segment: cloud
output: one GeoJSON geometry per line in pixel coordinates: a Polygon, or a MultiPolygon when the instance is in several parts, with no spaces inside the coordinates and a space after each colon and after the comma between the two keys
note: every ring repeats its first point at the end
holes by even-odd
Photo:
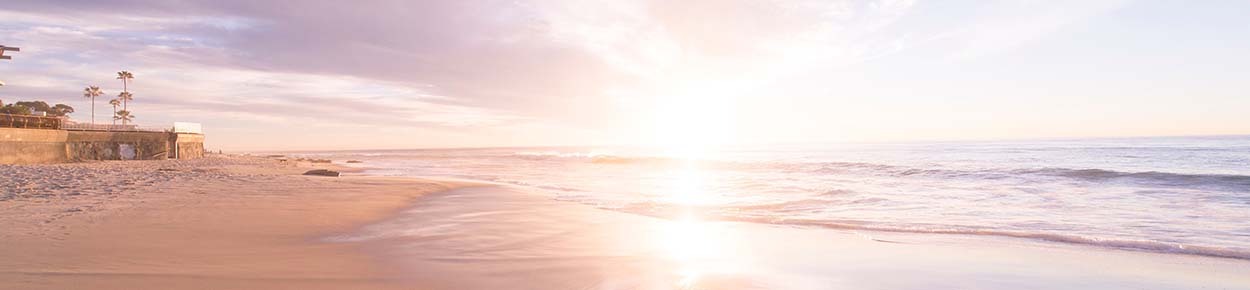
{"type": "MultiPolygon", "coordinates": [[[[1119,7],[1120,1],[1084,2],[961,3],[967,11],[948,12],[939,4],[906,0],[854,1],[643,0],[633,1],[584,0],[346,1],[153,1],[131,0],[51,1],[8,0],[0,12],[2,40],[24,48],[14,61],[0,66],[0,77],[9,83],[0,97],[28,96],[83,103],[76,93],[83,85],[100,84],[115,92],[111,73],[123,69],[136,72],[136,105],[151,111],[137,112],[143,121],[170,121],[191,116],[237,128],[245,120],[273,128],[291,124],[391,128],[411,126],[452,134],[510,129],[559,128],[582,132],[610,131],[637,121],[635,117],[673,98],[708,95],[724,99],[736,97],[769,97],[768,90],[810,85],[815,74],[880,59],[938,42],[954,43],[960,58],[1002,51],[1039,38],[1067,24],[1119,7]]],[[[545,142],[541,140],[495,140],[501,145],[545,142]]]]}

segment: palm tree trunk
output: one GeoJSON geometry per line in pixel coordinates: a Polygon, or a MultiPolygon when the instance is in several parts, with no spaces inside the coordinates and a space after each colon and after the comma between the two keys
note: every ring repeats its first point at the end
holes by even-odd
{"type": "MultiPolygon", "coordinates": [[[[128,92],[127,83],[129,82],[125,79],[123,79],[123,92],[128,92]]],[[[128,112],[128,100],[124,99],[123,100],[123,110],[127,110],[128,112]]]]}
{"type": "MultiPolygon", "coordinates": [[[[123,78],[123,92],[129,93],[128,92],[127,83],[128,83],[127,79],[123,78]]],[[[128,111],[128,102],[127,98],[122,100],[123,104],[123,110],[128,111]]],[[[127,120],[123,119],[122,122],[123,125],[127,124],[127,120]]]]}
{"type": "Polygon", "coordinates": [[[91,122],[93,126],[95,123],[94,124],[95,119],[94,114],[95,110],[93,109],[95,108],[94,103],[94,95],[91,99],[92,103],[92,112],[91,116],[92,120],[91,122]]]}

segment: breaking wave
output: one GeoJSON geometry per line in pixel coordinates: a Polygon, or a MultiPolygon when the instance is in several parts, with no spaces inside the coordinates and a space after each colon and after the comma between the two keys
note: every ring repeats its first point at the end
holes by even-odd
{"type": "Polygon", "coordinates": [[[858,162],[754,162],[707,160],[696,160],[659,156],[629,156],[595,153],[524,152],[513,154],[520,158],[548,160],[556,159],[577,160],[595,164],[614,165],[645,165],[688,164],[692,162],[700,166],[711,168],[741,170],[774,170],[823,174],[864,174],[895,177],[972,178],[989,179],[998,179],[1032,177],[1057,177],[1089,182],[1103,182],[1124,181],[1162,186],[1197,187],[1233,191],[1250,191],[1250,176],[1225,174],[1189,174],[1152,171],[1130,172],[1094,168],[1088,169],[1056,168],[1014,168],[970,170],[965,169],[929,168],[918,168],[894,165],[858,162]]]}

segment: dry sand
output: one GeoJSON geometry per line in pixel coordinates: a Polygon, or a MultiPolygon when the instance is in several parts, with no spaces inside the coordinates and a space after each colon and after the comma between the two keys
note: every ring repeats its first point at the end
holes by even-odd
{"type": "Polygon", "coordinates": [[[269,159],[220,156],[190,161],[138,161],[26,166],[0,166],[0,289],[373,289],[400,288],[389,271],[362,253],[359,244],[321,242],[319,238],[353,230],[362,224],[380,220],[409,205],[415,197],[467,184],[450,182],[344,176],[337,178],[298,175],[308,169],[329,167],[333,165],[274,161],[269,159]]]}

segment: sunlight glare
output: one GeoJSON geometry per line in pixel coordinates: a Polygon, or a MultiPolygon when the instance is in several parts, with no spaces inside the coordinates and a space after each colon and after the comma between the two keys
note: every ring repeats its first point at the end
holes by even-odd
{"type": "Polygon", "coordinates": [[[670,191],[665,198],[670,203],[680,205],[706,205],[714,203],[706,187],[706,172],[701,170],[690,164],[685,164],[680,168],[671,172],[673,184],[669,185],[670,191]]]}
{"type": "Polygon", "coordinates": [[[666,156],[691,160],[711,157],[717,147],[722,146],[731,141],[731,127],[733,98],[722,89],[714,85],[706,85],[689,88],[663,98],[658,105],[655,117],[656,144],[662,147],[666,156]]]}
{"type": "Polygon", "coordinates": [[[710,271],[715,271],[717,261],[724,260],[726,254],[725,247],[726,237],[710,224],[700,221],[693,217],[688,216],[670,222],[667,227],[665,233],[659,242],[667,257],[676,263],[675,273],[678,278],[677,285],[683,289],[689,288],[697,284],[701,276],[710,271]]]}

